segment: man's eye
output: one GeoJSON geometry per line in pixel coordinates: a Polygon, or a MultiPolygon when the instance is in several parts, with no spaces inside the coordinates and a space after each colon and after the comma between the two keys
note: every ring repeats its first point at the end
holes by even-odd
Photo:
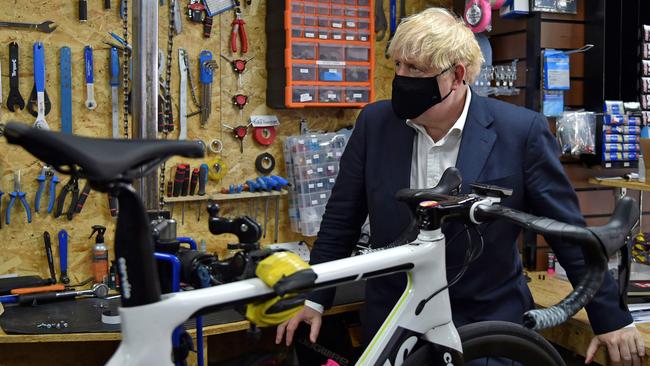
{"type": "Polygon", "coordinates": [[[418,68],[414,66],[410,66],[409,69],[410,71],[415,72],[420,72],[422,71],[418,68]]]}

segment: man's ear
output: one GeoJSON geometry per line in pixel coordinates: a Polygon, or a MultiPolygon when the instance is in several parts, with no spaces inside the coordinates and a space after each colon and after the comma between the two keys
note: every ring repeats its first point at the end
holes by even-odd
{"type": "Polygon", "coordinates": [[[462,64],[457,64],[454,68],[454,75],[453,88],[454,90],[459,87],[460,87],[461,83],[466,85],[464,78],[465,78],[466,70],[465,66],[462,64]]]}

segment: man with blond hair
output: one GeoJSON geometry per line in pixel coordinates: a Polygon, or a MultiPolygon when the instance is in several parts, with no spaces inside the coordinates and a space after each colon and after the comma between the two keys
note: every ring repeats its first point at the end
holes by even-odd
{"type": "MultiPolygon", "coordinates": [[[[558,158],[559,149],[544,117],[538,113],[493,99],[473,94],[469,86],[479,73],[483,58],[473,34],[461,20],[445,9],[431,8],[407,18],[399,25],[388,51],[395,63],[392,99],[369,104],[361,112],[340,164],[340,171],[311,253],[311,263],[321,263],[349,256],[355,247],[360,228],[368,215],[370,220],[371,242],[380,246],[396,239],[408,225],[411,218],[407,206],[393,198],[401,188],[424,188],[436,186],[445,168],[455,166],[460,170],[464,182],[462,192],[469,192],[468,183],[478,182],[513,188],[513,195],[502,202],[508,206],[576,225],[584,225],[577,198],[558,158]]],[[[456,326],[487,320],[499,320],[521,323],[523,313],[534,306],[522,269],[516,241],[520,228],[502,221],[497,221],[481,228],[484,244],[483,254],[470,265],[461,280],[449,289],[454,322],[456,326]]],[[[586,361],[590,361],[600,344],[606,345],[611,359],[615,364],[636,365],[644,354],[644,345],[628,311],[619,304],[617,286],[608,274],[601,288],[586,309],[596,335],[589,347],[586,361]]],[[[399,274],[366,281],[366,306],[362,321],[365,344],[375,334],[405,288],[405,275],[399,274]]],[[[324,290],[311,295],[304,308],[292,319],[278,327],[276,341],[280,343],[286,330],[286,342],[290,345],[296,327],[303,321],[311,325],[310,339],[314,343],[320,329],[322,308],[331,306],[334,290],[324,290]]],[[[549,243],[574,284],[581,276],[584,261],[580,248],[556,240],[549,243]]],[[[464,235],[459,235],[447,248],[448,278],[453,278],[460,269],[468,243],[464,235]]],[[[461,224],[443,225],[444,234],[449,238],[464,230],[461,224]]]]}

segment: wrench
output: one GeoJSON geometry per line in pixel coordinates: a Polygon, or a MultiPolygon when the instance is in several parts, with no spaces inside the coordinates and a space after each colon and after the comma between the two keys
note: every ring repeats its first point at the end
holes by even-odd
{"type": "Polygon", "coordinates": [[[85,74],[87,90],[87,97],[85,105],[89,110],[94,110],[97,106],[94,95],[93,65],[93,55],[91,46],[85,46],[84,50],[85,66],[85,74]]]}
{"type": "Polygon", "coordinates": [[[44,48],[42,42],[36,42],[33,47],[34,61],[34,73],[35,87],[37,99],[37,113],[36,120],[34,124],[35,128],[50,130],[49,126],[45,119],[45,61],[44,48]]]}
{"type": "Polygon", "coordinates": [[[186,58],[186,51],[181,48],[178,50],[179,54],[180,89],[179,104],[179,120],[180,130],[178,139],[183,140],[187,139],[187,115],[186,117],[187,109],[187,84],[188,66],[185,62],[186,58]]]}
{"type": "Polygon", "coordinates": [[[0,27],[28,28],[46,33],[50,33],[56,29],[58,25],[50,26],[55,23],[52,21],[46,21],[39,24],[29,23],[7,22],[0,22],[0,27]]]}
{"type": "Polygon", "coordinates": [[[19,91],[19,45],[15,42],[9,43],[10,67],[10,89],[8,98],[6,104],[7,108],[13,113],[17,107],[22,110],[25,106],[25,102],[19,91]]]}

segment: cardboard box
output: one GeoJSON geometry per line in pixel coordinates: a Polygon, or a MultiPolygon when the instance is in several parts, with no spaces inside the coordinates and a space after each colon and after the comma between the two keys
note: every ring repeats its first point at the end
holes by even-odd
{"type": "Polygon", "coordinates": [[[641,138],[640,140],[640,144],[643,161],[645,167],[645,171],[646,183],[650,177],[650,139],[648,138],[641,138]],[[646,161],[645,157],[649,157],[648,161],[647,159],[646,161]]]}

